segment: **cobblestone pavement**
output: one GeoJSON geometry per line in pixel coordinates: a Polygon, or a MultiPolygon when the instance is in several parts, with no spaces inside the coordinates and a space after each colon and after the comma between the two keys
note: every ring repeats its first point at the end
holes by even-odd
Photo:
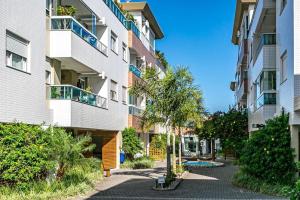
{"type": "Polygon", "coordinates": [[[184,199],[182,200],[205,199],[279,199],[279,198],[263,195],[248,191],[232,186],[231,179],[237,168],[229,163],[226,163],[225,167],[215,168],[203,168],[193,169],[175,191],[169,191],[159,192],[151,189],[154,184],[154,178],[166,172],[164,168],[157,168],[153,170],[125,171],[124,170],[118,171],[111,177],[98,184],[95,191],[89,194],[88,197],[81,197],[76,199],[87,199],[93,200],[102,199],[109,199],[136,200],[134,199],[143,200],[177,200],[184,199]]]}

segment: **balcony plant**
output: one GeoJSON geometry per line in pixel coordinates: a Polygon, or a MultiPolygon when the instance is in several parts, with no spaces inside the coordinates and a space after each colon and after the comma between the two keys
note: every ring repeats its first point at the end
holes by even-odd
{"type": "Polygon", "coordinates": [[[57,15],[62,16],[74,16],[77,10],[74,6],[64,5],[66,6],[58,6],[57,9],[57,15]]]}

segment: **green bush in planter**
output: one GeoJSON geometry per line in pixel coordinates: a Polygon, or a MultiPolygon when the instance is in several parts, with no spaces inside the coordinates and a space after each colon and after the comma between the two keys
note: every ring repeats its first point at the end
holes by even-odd
{"type": "Polygon", "coordinates": [[[242,154],[240,158],[240,163],[242,171],[247,174],[254,177],[265,181],[271,183],[275,183],[288,184],[292,183],[296,170],[294,160],[293,150],[291,147],[289,125],[289,117],[285,113],[280,116],[266,122],[266,126],[260,130],[252,134],[250,138],[246,143],[243,149],[242,154]]]}

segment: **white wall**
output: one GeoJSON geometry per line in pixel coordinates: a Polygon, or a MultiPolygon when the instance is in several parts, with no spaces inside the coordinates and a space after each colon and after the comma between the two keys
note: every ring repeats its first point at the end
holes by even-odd
{"type": "Polygon", "coordinates": [[[47,107],[46,100],[45,71],[46,61],[45,53],[46,37],[46,16],[45,11],[46,5],[46,1],[26,0],[27,1],[17,0],[1,0],[0,7],[0,81],[1,79],[0,87],[1,94],[0,103],[0,122],[12,122],[16,120],[32,124],[40,124],[46,122],[48,125],[50,121],[50,113],[47,107]],[[6,67],[6,29],[22,37],[30,42],[30,66],[31,70],[29,75],[25,73],[6,67]]]}

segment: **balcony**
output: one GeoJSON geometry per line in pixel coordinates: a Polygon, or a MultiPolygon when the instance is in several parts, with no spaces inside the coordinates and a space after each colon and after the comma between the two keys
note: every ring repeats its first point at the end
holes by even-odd
{"type": "Polygon", "coordinates": [[[236,94],[237,102],[239,102],[243,100],[247,100],[248,86],[248,79],[244,79],[241,84],[239,88],[236,90],[236,94]]]}
{"type": "Polygon", "coordinates": [[[248,47],[248,41],[247,39],[243,39],[239,47],[239,51],[238,58],[237,66],[239,66],[243,64],[247,64],[248,47]]]}
{"type": "Polygon", "coordinates": [[[95,106],[100,108],[107,109],[108,107],[107,103],[107,99],[105,98],[92,93],[81,89],[71,85],[53,85],[48,87],[50,87],[49,99],[56,100],[69,100],[74,101],[92,106],[95,106]]]}
{"type": "Polygon", "coordinates": [[[131,72],[138,77],[141,78],[141,72],[136,66],[132,65],[129,66],[129,71],[131,72]]]}
{"type": "Polygon", "coordinates": [[[127,127],[128,121],[128,108],[129,107],[115,104],[110,104],[108,109],[108,103],[107,98],[99,97],[101,96],[80,89],[73,86],[67,85],[54,85],[48,87],[48,102],[51,114],[51,119],[52,123],[58,126],[65,127],[85,129],[94,129],[112,131],[118,130],[122,130],[127,127]]]}
{"type": "Polygon", "coordinates": [[[256,104],[256,110],[257,110],[266,105],[276,105],[276,93],[264,93],[257,99],[256,104]]]}
{"type": "Polygon", "coordinates": [[[262,34],[262,36],[260,38],[256,48],[254,57],[255,59],[253,60],[257,60],[256,59],[260,53],[263,48],[263,46],[274,45],[276,45],[276,34],[262,34]]]}
{"type": "Polygon", "coordinates": [[[133,115],[139,117],[141,117],[143,112],[143,110],[142,109],[135,106],[131,106],[133,105],[129,106],[129,115],[133,115]]]}
{"type": "Polygon", "coordinates": [[[128,122],[128,126],[136,129],[137,132],[142,132],[142,126],[141,128],[142,120],[141,121],[142,111],[143,113],[142,109],[135,107],[137,106],[129,106],[129,111],[128,122]]]}
{"type": "Polygon", "coordinates": [[[52,17],[51,18],[51,29],[57,31],[57,30],[61,31],[70,30],[93,47],[100,51],[102,53],[107,56],[108,54],[108,47],[98,40],[96,36],[80,24],[77,20],[70,16],[54,16],[52,17]]]}
{"type": "Polygon", "coordinates": [[[114,0],[103,0],[104,2],[110,9],[118,19],[124,26],[126,28],[128,28],[127,21],[126,17],[124,15],[117,5],[112,1],[114,0]]]}
{"type": "Polygon", "coordinates": [[[127,29],[130,30],[139,38],[141,37],[141,33],[137,26],[136,25],[133,21],[127,21],[127,29]]]}

